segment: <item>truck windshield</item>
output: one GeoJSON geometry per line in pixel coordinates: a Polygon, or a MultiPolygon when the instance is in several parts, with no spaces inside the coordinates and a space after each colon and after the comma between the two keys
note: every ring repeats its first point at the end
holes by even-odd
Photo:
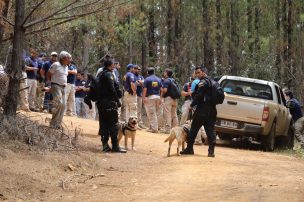
{"type": "Polygon", "coordinates": [[[273,97],[272,92],[270,86],[262,84],[260,84],[249,82],[234,80],[230,80],[226,79],[221,82],[221,85],[225,92],[229,94],[237,95],[241,96],[257,98],[271,100],[273,100],[273,97]]]}

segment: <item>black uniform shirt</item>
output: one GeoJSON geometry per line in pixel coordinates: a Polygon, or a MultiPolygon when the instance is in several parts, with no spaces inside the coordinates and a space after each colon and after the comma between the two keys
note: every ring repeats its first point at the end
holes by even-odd
{"type": "Polygon", "coordinates": [[[100,99],[102,100],[106,100],[119,102],[119,99],[117,89],[118,89],[116,85],[119,85],[117,84],[116,83],[114,77],[111,71],[105,68],[101,74],[99,83],[100,95],[100,99]]]}
{"type": "Polygon", "coordinates": [[[197,88],[191,104],[191,107],[197,106],[199,107],[206,102],[205,101],[206,94],[210,93],[210,82],[206,81],[208,80],[204,78],[205,79],[201,79],[197,86],[197,88]]]}

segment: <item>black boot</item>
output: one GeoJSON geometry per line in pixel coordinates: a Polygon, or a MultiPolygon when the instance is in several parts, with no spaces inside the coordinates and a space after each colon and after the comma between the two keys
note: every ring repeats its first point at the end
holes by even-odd
{"type": "Polygon", "coordinates": [[[102,151],[105,152],[111,152],[111,149],[109,145],[107,144],[109,143],[103,143],[102,146],[102,151]]]}
{"type": "Polygon", "coordinates": [[[213,144],[211,145],[209,145],[208,152],[208,157],[215,157],[214,151],[215,147],[215,145],[213,144]]]}
{"type": "Polygon", "coordinates": [[[190,148],[188,147],[179,153],[182,155],[194,155],[194,152],[193,148],[190,148]]]}

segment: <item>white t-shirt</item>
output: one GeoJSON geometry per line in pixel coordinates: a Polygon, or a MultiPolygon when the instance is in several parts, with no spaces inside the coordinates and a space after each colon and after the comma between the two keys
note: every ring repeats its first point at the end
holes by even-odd
{"type": "Polygon", "coordinates": [[[63,66],[60,62],[56,62],[52,64],[49,70],[50,73],[52,74],[51,79],[51,83],[55,83],[61,85],[66,85],[67,83],[68,70],[68,66],[63,66]]]}

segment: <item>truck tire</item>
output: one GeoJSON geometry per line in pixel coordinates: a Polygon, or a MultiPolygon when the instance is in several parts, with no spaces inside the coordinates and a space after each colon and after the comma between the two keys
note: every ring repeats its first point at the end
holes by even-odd
{"type": "Polygon", "coordinates": [[[271,129],[268,135],[263,137],[262,140],[262,144],[264,152],[265,151],[273,151],[275,147],[275,136],[276,124],[275,121],[272,125],[271,129]]]}
{"type": "Polygon", "coordinates": [[[226,140],[231,141],[233,139],[230,135],[222,133],[219,133],[218,136],[221,140],[226,140]]]}
{"type": "Polygon", "coordinates": [[[294,145],[294,128],[292,124],[291,124],[288,129],[287,136],[279,136],[277,139],[277,141],[276,146],[277,144],[280,148],[285,149],[292,149],[294,145]]]}

